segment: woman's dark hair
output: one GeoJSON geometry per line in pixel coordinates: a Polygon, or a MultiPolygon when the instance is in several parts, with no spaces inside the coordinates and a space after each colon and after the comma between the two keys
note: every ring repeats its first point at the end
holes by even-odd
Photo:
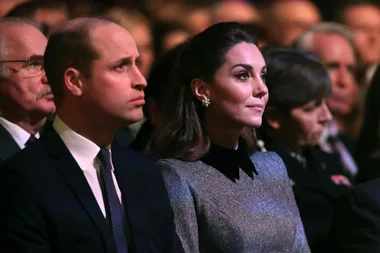
{"type": "MultiPolygon", "coordinates": [[[[165,124],[157,127],[148,148],[148,152],[156,158],[173,158],[190,161],[200,159],[209,149],[210,141],[205,130],[203,118],[203,109],[200,101],[196,99],[191,88],[191,83],[194,78],[198,78],[208,83],[213,84],[215,73],[225,61],[225,55],[232,47],[243,42],[257,45],[255,37],[244,25],[234,22],[213,25],[186,42],[177,59],[177,63],[175,67],[173,77],[166,91],[165,99],[163,107],[163,113],[165,124]]],[[[252,152],[255,144],[254,129],[247,129],[243,131],[242,135],[252,152]]]]}
{"type": "Polygon", "coordinates": [[[296,49],[270,48],[263,51],[263,55],[267,65],[268,72],[266,78],[266,82],[270,96],[267,106],[272,106],[285,113],[289,112],[293,109],[314,100],[320,101],[331,92],[331,81],[328,72],[324,66],[315,56],[310,53],[302,52],[296,49]]]}

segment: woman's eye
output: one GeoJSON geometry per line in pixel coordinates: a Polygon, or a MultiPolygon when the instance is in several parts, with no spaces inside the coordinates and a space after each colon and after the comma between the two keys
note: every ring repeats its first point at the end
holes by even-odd
{"type": "Polygon", "coordinates": [[[237,74],[237,78],[241,80],[245,80],[249,78],[250,76],[248,72],[244,71],[245,72],[241,72],[237,74]]]}
{"type": "Polygon", "coordinates": [[[263,82],[266,83],[266,78],[267,74],[265,73],[266,74],[261,74],[261,76],[260,76],[263,82]]]}

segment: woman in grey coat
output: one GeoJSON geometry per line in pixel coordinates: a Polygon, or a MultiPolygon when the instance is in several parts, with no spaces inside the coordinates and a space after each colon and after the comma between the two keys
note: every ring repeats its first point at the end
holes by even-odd
{"type": "Polygon", "coordinates": [[[265,62],[255,42],[254,36],[246,25],[235,23],[219,23],[207,29],[191,39],[179,54],[173,74],[173,80],[167,87],[167,94],[163,108],[164,124],[158,126],[148,148],[149,152],[158,159],[167,188],[174,213],[177,232],[187,253],[231,253],[310,252],[291,187],[283,162],[275,153],[254,153],[254,128],[261,126],[262,116],[268,97],[268,92],[265,82],[266,69],[265,62]]]}

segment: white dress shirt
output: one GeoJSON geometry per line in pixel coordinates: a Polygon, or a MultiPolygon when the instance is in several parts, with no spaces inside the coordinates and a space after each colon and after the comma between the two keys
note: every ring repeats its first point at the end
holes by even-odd
{"type": "MultiPolygon", "coordinates": [[[[29,139],[31,135],[31,134],[16,124],[13,123],[2,117],[0,117],[0,124],[7,130],[18,145],[20,148],[21,149],[25,148],[25,145],[26,143],[29,139]]],[[[39,133],[38,133],[34,135],[38,140],[39,137],[39,133]]]]}
{"type": "MultiPolygon", "coordinates": [[[[101,185],[100,167],[101,163],[97,156],[101,148],[91,141],[82,136],[75,132],[69,127],[56,115],[53,125],[54,128],[61,138],[83,172],[84,175],[103,214],[106,218],[106,212],[103,197],[101,185]]],[[[116,191],[120,201],[121,201],[121,193],[116,180],[114,173],[114,169],[111,158],[112,173],[113,179],[115,185],[116,191]]],[[[107,150],[108,148],[111,151],[108,146],[107,150]]]]}
{"type": "MultiPolygon", "coordinates": [[[[342,141],[341,142],[338,137],[338,140],[336,144],[336,152],[338,152],[340,156],[342,164],[349,173],[354,176],[358,173],[358,168],[354,159],[342,141]]],[[[331,123],[326,126],[321,136],[319,144],[322,150],[328,153],[330,153],[334,152],[334,151],[328,141],[329,136],[338,136],[339,132],[337,123],[333,120],[331,123]]]]}

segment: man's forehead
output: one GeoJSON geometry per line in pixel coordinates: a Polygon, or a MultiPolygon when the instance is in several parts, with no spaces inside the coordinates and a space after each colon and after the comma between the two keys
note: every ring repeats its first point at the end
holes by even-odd
{"type": "Polygon", "coordinates": [[[90,37],[92,45],[98,50],[100,54],[105,51],[110,53],[118,51],[122,51],[124,54],[128,53],[132,55],[137,53],[137,49],[136,44],[133,38],[129,32],[125,29],[117,25],[113,25],[110,27],[98,27],[90,32],[90,37]]]}

